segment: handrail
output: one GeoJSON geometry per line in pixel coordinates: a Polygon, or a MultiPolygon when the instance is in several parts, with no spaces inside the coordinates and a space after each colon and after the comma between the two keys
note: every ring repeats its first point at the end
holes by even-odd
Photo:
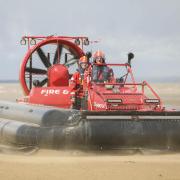
{"type": "MultiPolygon", "coordinates": [[[[141,82],[143,83],[110,83],[112,82],[103,83],[99,82],[101,83],[96,83],[94,82],[95,85],[102,85],[100,86],[104,85],[102,86],[109,85],[121,85],[122,87],[127,86],[142,86],[142,90],[141,90],[144,95],[145,93],[144,94],[145,89],[144,91],[144,86],[147,86],[156,98],[160,100],[160,104],[162,105],[161,99],[158,95],[149,84],[145,81],[141,82]]],[[[137,88],[136,89],[137,91],[137,88]]]]}
{"type": "Polygon", "coordinates": [[[156,98],[160,100],[160,104],[162,107],[162,102],[160,97],[159,96],[153,89],[146,81],[143,81],[144,84],[147,85],[148,89],[149,88],[156,98]]]}

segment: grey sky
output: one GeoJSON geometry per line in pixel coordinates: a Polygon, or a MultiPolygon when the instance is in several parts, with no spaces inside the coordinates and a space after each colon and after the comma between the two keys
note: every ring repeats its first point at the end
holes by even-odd
{"type": "Polygon", "coordinates": [[[94,50],[97,48],[105,51],[107,60],[115,62],[125,62],[126,58],[126,54],[130,51],[134,52],[135,56],[133,64],[135,76],[141,79],[158,77],[156,78],[180,78],[180,1],[178,0],[118,0],[92,0],[88,1],[84,0],[52,0],[47,2],[43,0],[0,0],[0,60],[1,64],[0,69],[0,80],[7,79],[18,79],[18,75],[21,61],[26,51],[24,47],[19,44],[20,38],[24,35],[87,35],[93,40],[99,39],[102,41],[92,49],[94,50]]]}

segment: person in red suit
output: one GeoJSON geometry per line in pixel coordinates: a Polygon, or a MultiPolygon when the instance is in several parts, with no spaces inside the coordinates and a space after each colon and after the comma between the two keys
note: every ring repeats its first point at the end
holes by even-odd
{"type": "Polygon", "coordinates": [[[89,65],[88,58],[86,56],[82,56],[79,60],[79,67],[75,73],[73,75],[70,80],[70,86],[75,89],[76,89],[80,88],[83,84],[84,80],[84,75],[85,73],[88,69],[89,65]]]}
{"type": "Polygon", "coordinates": [[[88,69],[90,66],[88,59],[86,56],[82,56],[79,60],[79,67],[75,73],[73,75],[70,80],[70,87],[76,91],[73,104],[73,108],[76,109],[85,109],[85,101],[84,86],[86,82],[87,84],[87,80],[86,80],[88,72],[88,69]]]}

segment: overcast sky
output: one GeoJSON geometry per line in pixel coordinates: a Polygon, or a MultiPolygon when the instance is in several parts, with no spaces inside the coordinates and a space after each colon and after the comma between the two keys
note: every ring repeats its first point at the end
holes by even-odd
{"type": "Polygon", "coordinates": [[[180,78],[180,0],[90,0],[89,1],[83,0],[52,0],[48,1],[42,0],[0,0],[0,80],[9,79],[18,79],[20,64],[26,51],[25,47],[18,44],[23,35],[83,35],[89,36],[91,40],[101,40],[99,44],[92,48],[94,51],[96,48],[101,49],[105,52],[107,61],[126,62],[126,54],[131,51],[135,54],[133,64],[135,75],[139,79],[166,78],[180,78]]]}

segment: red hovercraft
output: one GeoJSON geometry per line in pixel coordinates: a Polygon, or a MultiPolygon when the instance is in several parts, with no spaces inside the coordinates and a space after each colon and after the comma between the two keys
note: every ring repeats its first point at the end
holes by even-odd
{"type": "Polygon", "coordinates": [[[128,59],[127,63],[121,64],[107,64],[113,71],[113,80],[110,82],[93,82],[91,69],[85,78],[87,80],[81,88],[74,89],[69,85],[69,81],[72,75],[79,66],[78,61],[80,57],[86,55],[91,61],[91,53],[84,50],[91,42],[87,37],[45,36],[24,36],[21,41],[22,46],[28,44],[28,49],[21,66],[20,73],[20,80],[25,96],[16,103],[0,101],[0,140],[1,144],[6,144],[18,147],[38,147],[58,149],[63,148],[98,148],[109,149],[134,148],[167,149],[180,149],[180,111],[173,110],[169,110],[164,107],[160,98],[147,82],[137,83],[134,78],[131,67],[131,61],[135,55],[128,53],[128,59]],[[81,102],[77,101],[80,96],[81,102]]]}

